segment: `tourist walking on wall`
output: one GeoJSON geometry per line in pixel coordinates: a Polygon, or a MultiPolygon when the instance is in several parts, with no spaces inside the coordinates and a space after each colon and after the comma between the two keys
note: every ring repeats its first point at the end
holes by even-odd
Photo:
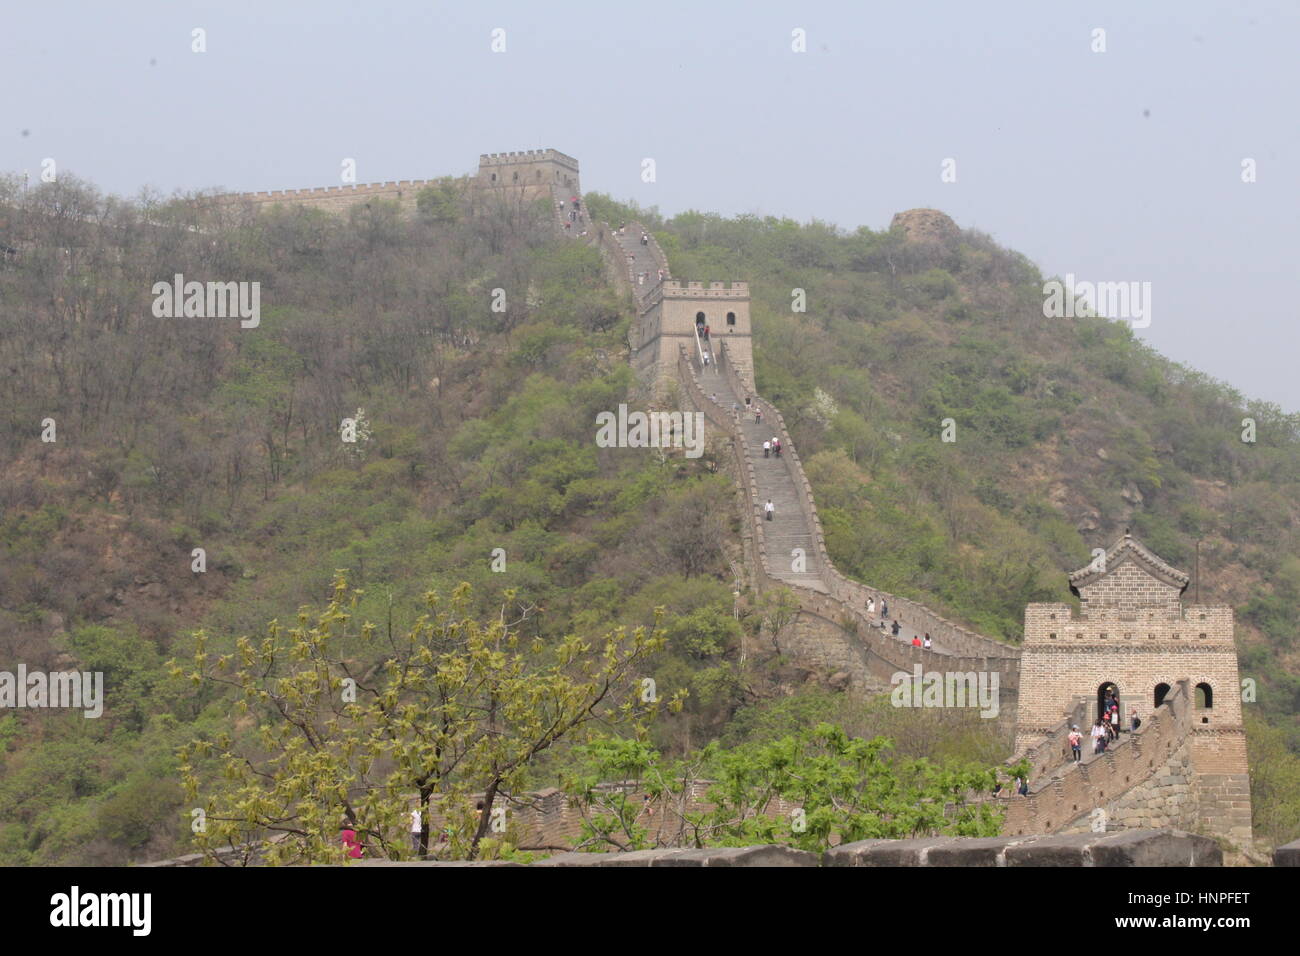
{"type": "Polygon", "coordinates": [[[1078,729],[1077,725],[1073,725],[1068,737],[1068,739],[1071,749],[1074,762],[1081,762],[1081,746],[1082,736],[1078,729]]]}
{"type": "Polygon", "coordinates": [[[886,601],[882,597],[880,608],[882,623],[888,616],[888,606],[886,601]]]}
{"type": "Polygon", "coordinates": [[[771,447],[770,441],[765,440],[763,444],[763,450],[765,459],[766,458],[770,457],[771,447]]]}
{"type": "Polygon", "coordinates": [[[1131,732],[1136,732],[1141,723],[1136,707],[1132,707],[1130,714],[1130,728],[1131,732]]]}
{"type": "Polygon", "coordinates": [[[924,634],[923,645],[924,648],[928,649],[932,647],[932,641],[930,636],[928,632],[924,634]]]}
{"type": "Polygon", "coordinates": [[[899,637],[901,629],[900,622],[896,620],[892,622],[891,632],[894,637],[899,637]]]}
{"type": "Polygon", "coordinates": [[[773,520],[774,514],[774,506],[771,500],[769,498],[764,506],[766,520],[770,521],[773,520]]]}
{"type": "Polygon", "coordinates": [[[875,608],[875,603],[873,598],[869,596],[867,600],[866,605],[867,612],[869,616],[874,616],[875,608]]]}

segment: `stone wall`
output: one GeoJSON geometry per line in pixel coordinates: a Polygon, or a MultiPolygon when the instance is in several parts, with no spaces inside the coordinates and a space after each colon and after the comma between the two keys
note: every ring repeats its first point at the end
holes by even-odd
{"type": "MultiPolygon", "coordinates": [[[[538,868],[605,867],[941,867],[1222,867],[1224,854],[1213,840],[1176,829],[1128,831],[1124,833],[981,838],[944,837],[909,840],[869,840],[840,845],[820,854],[774,844],[733,848],[667,849],[614,853],[562,853],[530,864],[538,868]]],[[[483,866],[520,865],[495,862],[462,863],[362,861],[353,866],[483,866]]],[[[1300,865],[1300,849],[1293,854],[1277,865],[1300,865]]]]}
{"type": "MultiPolygon", "coordinates": [[[[813,531],[822,581],[848,617],[870,628],[865,609],[867,598],[886,599],[893,615],[906,621],[918,630],[927,631],[945,650],[941,653],[931,651],[923,660],[946,663],[934,669],[967,670],[985,667],[989,660],[1019,662],[1019,648],[993,640],[947,620],[916,602],[849,580],[836,570],[827,550],[824,533],[818,517],[811,487],[802,468],[800,457],[779,410],[769,402],[755,397],[754,402],[774,425],[799,490],[797,498],[800,509],[813,531]]],[[[745,391],[753,393],[736,370],[725,341],[721,347],[720,369],[745,391]]],[[[1018,663],[999,667],[1012,689],[1018,686],[1018,663]]],[[[758,486],[752,475],[756,464],[745,448],[746,471],[751,489],[758,486]]],[[[756,536],[762,541],[762,515],[757,509],[751,509],[756,536]]]]}
{"type": "Polygon", "coordinates": [[[420,179],[389,182],[232,194],[220,197],[218,201],[227,204],[250,204],[257,207],[279,204],[298,204],[334,212],[342,211],[353,205],[375,199],[397,201],[405,212],[414,212],[417,194],[425,187],[436,184],[437,180],[420,179]]]}

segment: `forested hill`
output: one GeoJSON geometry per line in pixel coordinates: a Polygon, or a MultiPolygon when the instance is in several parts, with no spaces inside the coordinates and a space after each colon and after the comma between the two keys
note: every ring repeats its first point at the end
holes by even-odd
{"type": "MultiPolygon", "coordinates": [[[[595,250],[553,238],[546,208],[471,217],[463,180],[428,190],[414,219],[379,201],[340,217],[289,207],[262,214],[197,201],[115,200],[68,176],[28,191],[0,179],[0,666],[104,670],[109,686],[104,719],[16,710],[0,714],[0,849],[8,863],[119,863],[184,853],[190,831],[175,750],[192,738],[231,730],[229,700],[169,676],[165,660],[189,653],[201,627],[214,654],[328,599],[337,568],[363,591],[354,614],[395,631],[421,614],[421,594],[472,582],[475,612],[490,618],[507,600],[525,607],[524,636],[599,635],[613,625],[659,624],[668,642],[652,672],[662,693],[690,690],[684,710],[659,718],[654,743],[669,753],[769,736],[843,708],[831,691],[778,655],[758,654],[754,637],[773,627],[773,609],[734,595],[729,560],[738,557],[733,490],[712,449],[699,459],[594,447],[594,417],[636,394],[626,360],[630,305],[608,288],[595,250]],[[261,324],[241,329],[239,319],[154,318],[152,284],[174,276],[261,282],[261,324]],[[358,421],[358,442],[340,443],[341,419],[358,421]]],[[[922,600],[953,618],[1015,641],[1026,601],[1066,598],[1063,574],[1128,525],[1165,558],[1188,569],[1201,539],[1202,599],[1236,606],[1243,674],[1262,683],[1251,748],[1269,748],[1275,799],[1254,804],[1295,824],[1298,680],[1293,675],[1300,566],[1296,519],[1297,421],[1149,353],[1119,323],[1042,319],[1042,279],[1026,260],[969,233],[924,246],[884,232],[685,214],[668,221],[593,196],[598,219],[639,216],[655,230],[678,276],[751,281],[760,390],[782,409],[804,459],[837,566],[860,579],[922,600]],[[939,443],[940,420],[956,419],[957,442],[939,443]],[[1245,415],[1257,419],[1257,443],[1239,441],[1245,415]],[[789,311],[794,288],[806,290],[807,313],[789,311]]],[[[917,755],[1001,758],[984,740],[950,731],[909,745],[917,755]]],[[[541,761],[531,781],[553,783],[555,765],[541,761]]]]}

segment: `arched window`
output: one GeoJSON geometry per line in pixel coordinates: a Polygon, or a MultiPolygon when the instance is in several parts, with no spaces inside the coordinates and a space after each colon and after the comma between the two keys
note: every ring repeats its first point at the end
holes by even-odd
{"type": "Polygon", "coordinates": [[[700,311],[696,313],[695,321],[696,326],[703,326],[706,322],[706,317],[704,311],[700,311]]]}
{"type": "Polygon", "coordinates": [[[727,326],[736,326],[736,317],[734,312],[728,312],[726,316],[726,322],[727,326]]]}
{"type": "Polygon", "coordinates": [[[1108,720],[1112,699],[1118,707],[1119,699],[1119,688],[1114,682],[1106,681],[1099,685],[1097,692],[1097,717],[1108,720]]]}
{"type": "Polygon", "coordinates": [[[1157,708],[1163,704],[1170,690],[1170,686],[1166,683],[1160,683],[1154,688],[1153,706],[1157,708]]]}
{"type": "Polygon", "coordinates": [[[494,182],[497,180],[497,174],[492,172],[491,177],[491,181],[494,182]]]}
{"type": "Polygon", "coordinates": [[[1197,683],[1195,691],[1196,708],[1208,710],[1213,708],[1213,694],[1212,689],[1208,683],[1197,683]]]}

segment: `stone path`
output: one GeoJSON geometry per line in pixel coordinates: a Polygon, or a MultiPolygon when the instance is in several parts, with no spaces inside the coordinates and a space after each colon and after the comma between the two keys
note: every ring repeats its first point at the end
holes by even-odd
{"type": "Polygon", "coordinates": [[[640,241],[641,231],[629,225],[621,236],[616,231],[614,237],[626,256],[630,255],[632,259],[628,265],[632,272],[632,288],[638,301],[648,295],[659,282],[658,273],[660,266],[649,245],[642,245],[640,241]],[[641,273],[649,273],[643,284],[638,283],[636,277],[641,273]]]}

